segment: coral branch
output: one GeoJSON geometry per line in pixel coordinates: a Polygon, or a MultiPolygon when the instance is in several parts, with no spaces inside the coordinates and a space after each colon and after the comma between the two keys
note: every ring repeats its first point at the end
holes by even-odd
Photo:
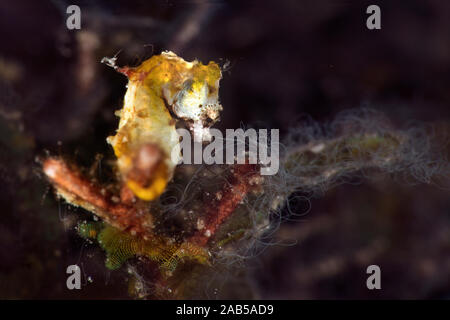
{"type": "Polygon", "coordinates": [[[151,215],[144,210],[140,210],[135,206],[131,206],[121,202],[120,198],[111,194],[103,188],[97,186],[85,178],[77,171],[70,168],[61,158],[47,158],[43,164],[43,170],[47,177],[57,190],[58,194],[71,204],[82,207],[96,214],[109,224],[121,230],[126,230],[133,234],[139,234],[143,235],[147,234],[153,225],[151,215]]]}
{"type": "Polygon", "coordinates": [[[245,164],[241,165],[235,165],[232,176],[221,192],[221,197],[215,199],[212,205],[208,204],[206,212],[204,216],[204,222],[201,227],[188,241],[200,246],[205,246],[219,228],[235,210],[237,207],[244,199],[249,192],[257,188],[262,178],[259,173],[257,165],[245,164]]]}

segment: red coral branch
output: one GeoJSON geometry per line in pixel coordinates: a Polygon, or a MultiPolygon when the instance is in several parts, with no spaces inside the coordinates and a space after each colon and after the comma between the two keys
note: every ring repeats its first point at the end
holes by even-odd
{"type": "Polygon", "coordinates": [[[257,165],[245,164],[233,166],[233,174],[231,178],[222,190],[220,199],[215,199],[212,205],[208,204],[206,207],[208,208],[205,214],[204,226],[193,235],[188,241],[196,244],[200,246],[205,246],[219,228],[234,211],[237,207],[244,199],[249,192],[257,188],[261,177],[257,165]]]}
{"type": "Polygon", "coordinates": [[[153,225],[151,216],[145,209],[141,210],[136,205],[132,206],[128,201],[124,202],[118,197],[114,195],[102,188],[94,184],[84,177],[77,171],[69,167],[62,159],[53,157],[45,160],[43,164],[43,170],[50,181],[56,188],[59,194],[72,204],[80,206],[94,213],[113,226],[121,230],[126,230],[133,234],[140,234],[145,236],[153,225]]]}

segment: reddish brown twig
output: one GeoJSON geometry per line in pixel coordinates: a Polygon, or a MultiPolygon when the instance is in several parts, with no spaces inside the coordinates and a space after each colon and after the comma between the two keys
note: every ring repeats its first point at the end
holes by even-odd
{"type": "Polygon", "coordinates": [[[200,246],[205,246],[219,228],[234,211],[241,202],[242,202],[249,192],[257,188],[261,177],[257,165],[244,164],[234,166],[232,177],[224,187],[221,193],[221,198],[213,200],[213,203],[206,206],[208,208],[205,213],[203,226],[188,240],[200,246]]]}
{"type": "Polygon", "coordinates": [[[74,205],[80,206],[94,213],[111,225],[121,230],[126,230],[133,234],[147,235],[153,224],[151,216],[146,210],[139,210],[137,206],[133,206],[127,203],[122,202],[120,197],[114,195],[102,188],[97,186],[84,177],[77,171],[69,167],[62,159],[53,157],[45,160],[43,164],[43,171],[62,197],[70,203],[74,205]]]}

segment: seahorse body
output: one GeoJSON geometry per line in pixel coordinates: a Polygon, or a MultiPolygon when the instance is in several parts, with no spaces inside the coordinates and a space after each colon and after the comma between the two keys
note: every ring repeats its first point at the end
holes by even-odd
{"type": "Polygon", "coordinates": [[[129,80],[123,107],[118,113],[120,120],[116,135],[108,137],[107,141],[111,144],[118,159],[118,167],[123,179],[135,195],[144,200],[152,200],[158,197],[164,190],[168,182],[172,177],[174,169],[180,159],[179,136],[176,131],[174,116],[185,121],[195,134],[207,134],[204,130],[218,120],[219,113],[222,108],[218,101],[218,90],[221,77],[221,71],[218,65],[214,62],[204,65],[197,61],[187,62],[172,52],[167,51],[152,57],[135,68],[119,68],[118,70],[127,75],[129,80]],[[129,174],[135,165],[134,160],[141,147],[150,144],[158,147],[162,156],[148,181],[138,181],[129,174]]]}

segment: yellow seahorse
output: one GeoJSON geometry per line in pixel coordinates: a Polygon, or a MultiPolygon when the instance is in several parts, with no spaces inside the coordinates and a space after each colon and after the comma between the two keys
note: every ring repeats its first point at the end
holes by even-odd
{"type": "Polygon", "coordinates": [[[196,137],[204,137],[208,135],[208,127],[218,120],[219,113],[222,108],[218,100],[218,92],[221,75],[220,67],[214,62],[204,65],[198,61],[188,62],[169,51],[165,51],[148,59],[136,68],[117,68],[117,70],[127,75],[129,80],[123,107],[117,114],[120,118],[119,126],[115,136],[108,137],[107,141],[112,145],[118,160],[118,167],[123,180],[136,196],[143,200],[154,200],[163,192],[168,182],[172,177],[174,169],[180,158],[179,138],[175,126],[175,119],[183,119],[196,137]],[[136,166],[136,158],[141,156],[141,162],[152,162],[151,156],[155,154],[155,148],[160,157],[157,163],[153,163],[151,175],[142,181],[143,173],[130,174],[136,166]],[[150,146],[146,151],[142,153],[143,146],[150,146]]]}

